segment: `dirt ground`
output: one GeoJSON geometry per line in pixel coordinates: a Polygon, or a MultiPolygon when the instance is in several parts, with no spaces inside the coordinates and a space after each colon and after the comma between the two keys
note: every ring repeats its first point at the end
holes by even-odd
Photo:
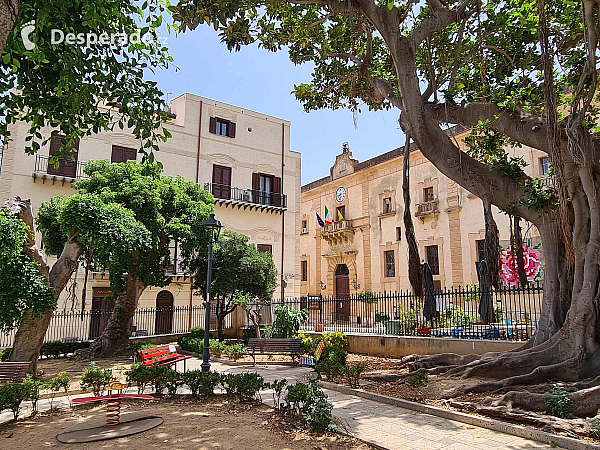
{"type": "Polygon", "coordinates": [[[122,412],[145,412],[163,417],[164,423],[158,427],[140,434],[117,439],[93,443],[73,445],[58,443],[55,435],[77,423],[104,416],[105,410],[101,407],[79,406],[71,410],[66,410],[22,420],[17,423],[0,425],[0,447],[15,450],[24,450],[54,447],[65,447],[81,449],[123,449],[132,450],[165,449],[257,449],[340,450],[345,449],[368,450],[369,447],[350,438],[336,434],[316,435],[300,430],[284,422],[269,408],[263,405],[243,405],[229,402],[219,395],[209,400],[202,401],[190,399],[164,399],[124,404],[122,412]]]}

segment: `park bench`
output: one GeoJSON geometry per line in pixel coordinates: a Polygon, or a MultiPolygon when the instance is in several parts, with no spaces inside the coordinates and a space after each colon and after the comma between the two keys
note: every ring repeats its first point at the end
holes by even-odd
{"type": "Polygon", "coordinates": [[[23,381],[28,371],[31,362],[0,362],[0,384],[9,383],[15,383],[23,381]]]}
{"type": "Polygon", "coordinates": [[[247,354],[252,356],[255,366],[256,362],[255,355],[286,355],[291,357],[294,367],[296,363],[295,357],[300,353],[301,339],[285,339],[281,338],[263,339],[252,338],[248,340],[247,350],[247,354]]]}
{"type": "Polygon", "coordinates": [[[173,364],[175,369],[177,362],[182,361],[184,362],[184,373],[186,370],[186,360],[193,356],[178,354],[174,345],[163,345],[148,349],[142,350],[140,353],[142,364],[146,366],[165,366],[173,364]]]}

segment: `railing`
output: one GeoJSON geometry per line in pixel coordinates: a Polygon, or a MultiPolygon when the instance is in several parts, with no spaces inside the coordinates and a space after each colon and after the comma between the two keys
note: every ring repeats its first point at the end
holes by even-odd
{"type": "Polygon", "coordinates": [[[343,220],[335,222],[331,224],[326,225],[323,229],[323,233],[324,233],[347,230],[351,230],[353,229],[352,222],[349,220],[343,220]]]}
{"type": "Polygon", "coordinates": [[[212,193],[215,199],[226,200],[237,202],[246,203],[264,206],[269,206],[283,209],[287,208],[287,196],[283,194],[250,189],[240,188],[227,185],[212,183],[204,183],[204,189],[212,193]]]}
{"type": "MultiPolygon", "coordinates": [[[[191,327],[204,327],[205,315],[205,306],[179,306],[171,308],[140,308],[135,311],[131,326],[131,336],[154,336],[189,332],[191,318],[191,327]]],[[[56,311],[53,316],[45,336],[44,342],[61,341],[80,341],[94,339],[100,335],[106,326],[112,311],[70,311],[63,312],[56,311]]],[[[5,333],[0,333],[0,347],[12,347],[16,330],[5,333]]],[[[215,305],[211,307],[211,330],[217,330],[217,323],[215,305]]],[[[231,314],[225,318],[224,329],[231,329],[231,314]]]]}
{"type": "Polygon", "coordinates": [[[435,200],[426,202],[418,204],[417,205],[417,209],[416,216],[429,215],[427,214],[439,213],[438,200],[435,200]]]}
{"type": "Polygon", "coordinates": [[[36,155],[34,173],[38,174],[70,178],[76,179],[89,178],[84,172],[84,162],[70,161],[61,158],[59,160],[60,162],[58,167],[54,167],[54,165],[49,165],[50,156],[36,155]]]}
{"type": "Polygon", "coordinates": [[[294,309],[307,309],[310,318],[303,326],[304,330],[353,332],[387,335],[508,340],[528,340],[538,328],[542,304],[542,286],[538,282],[521,289],[502,289],[483,292],[477,286],[460,289],[445,290],[434,295],[431,299],[434,317],[428,321],[423,314],[423,300],[417,298],[409,292],[374,294],[367,296],[342,298],[315,296],[303,297],[299,299],[286,299],[285,303],[294,309]],[[480,306],[483,300],[488,312],[487,319],[481,316],[480,306]]]}
{"type": "Polygon", "coordinates": [[[554,176],[553,176],[546,175],[538,179],[544,184],[544,185],[551,188],[555,188],[556,187],[555,183],[555,179],[554,176]]]}

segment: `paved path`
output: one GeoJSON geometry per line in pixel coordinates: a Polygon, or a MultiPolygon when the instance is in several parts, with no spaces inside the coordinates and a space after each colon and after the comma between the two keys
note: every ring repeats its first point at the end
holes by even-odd
{"type": "MultiPolygon", "coordinates": [[[[549,445],[503,433],[469,425],[463,423],[384,404],[370,400],[325,389],[330,401],[334,406],[333,413],[355,437],[373,443],[390,450],[418,449],[429,450],[443,449],[452,450],[492,450],[507,449],[514,450],[544,448],[550,448],[549,445]]],[[[290,384],[297,380],[302,381],[307,379],[310,370],[306,368],[292,368],[288,366],[230,366],[214,362],[212,370],[229,372],[254,371],[259,373],[268,381],[286,378],[290,384]]],[[[272,403],[271,395],[262,395],[266,403],[272,403]]],[[[201,364],[194,359],[188,367],[201,364]]]]}

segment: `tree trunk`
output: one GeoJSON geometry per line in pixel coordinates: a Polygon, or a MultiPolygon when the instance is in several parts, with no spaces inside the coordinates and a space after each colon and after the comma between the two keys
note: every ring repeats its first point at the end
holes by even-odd
{"type": "Polygon", "coordinates": [[[14,28],[17,22],[20,6],[20,0],[0,0],[0,55],[4,54],[4,51],[8,37],[14,28]]]}
{"type": "MultiPolygon", "coordinates": [[[[83,250],[82,246],[71,237],[66,243],[60,256],[50,271],[45,258],[35,242],[35,231],[33,214],[30,200],[23,201],[18,197],[13,197],[3,205],[27,225],[31,231],[28,236],[23,248],[23,253],[30,257],[37,265],[39,272],[53,289],[55,299],[58,299],[66,284],[78,267],[78,262],[83,250]]],[[[10,360],[22,362],[31,361],[29,372],[35,374],[37,370],[37,362],[42,344],[53,313],[52,309],[41,315],[36,315],[30,310],[25,313],[16,333],[10,360]]]]}
{"type": "Polygon", "coordinates": [[[92,344],[90,349],[93,357],[100,358],[104,358],[127,353],[129,345],[130,328],[138,303],[140,297],[146,286],[136,277],[132,275],[128,275],[126,284],[124,290],[117,296],[114,309],[102,334],[92,344]]]}
{"type": "Polygon", "coordinates": [[[218,339],[220,342],[224,341],[224,337],[223,328],[225,318],[227,314],[226,312],[220,311],[217,313],[218,323],[218,339]]]}

